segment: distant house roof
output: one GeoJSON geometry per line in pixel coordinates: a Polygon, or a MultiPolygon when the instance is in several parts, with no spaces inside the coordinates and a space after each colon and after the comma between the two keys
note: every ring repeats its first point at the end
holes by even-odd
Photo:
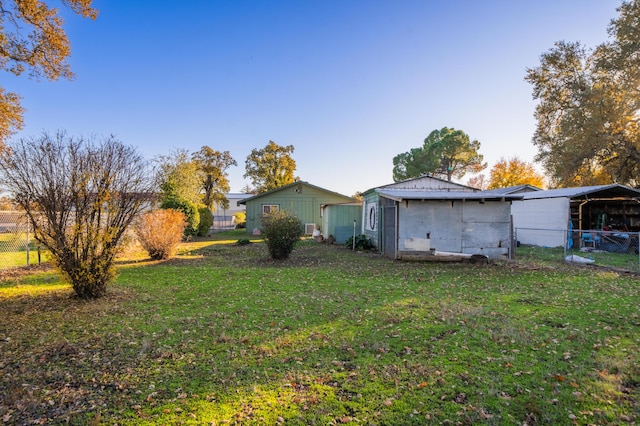
{"type": "Polygon", "coordinates": [[[523,198],[523,194],[495,194],[490,191],[482,191],[476,192],[452,190],[452,191],[441,190],[433,191],[423,191],[407,190],[388,188],[380,188],[375,191],[382,196],[396,201],[411,200],[475,200],[479,201],[486,200],[518,200],[523,198]]]}
{"type": "Polygon", "coordinates": [[[244,193],[226,193],[225,196],[228,199],[244,199],[252,196],[254,194],[244,193]]]}
{"type": "Polygon", "coordinates": [[[580,198],[584,199],[603,198],[617,198],[621,197],[628,198],[635,198],[640,197],[640,190],[618,184],[608,184],[610,185],[589,186],[581,187],[563,188],[548,190],[529,192],[523,194],[523,200],[533,199],[554,198],[580,198]]]}
{"type": "Polygon", "coordinates": [[[348,200],[358,201],[351,197],[331,191],[321,187],[316,186],[304,181],[296,181],[292,183],[278,188],[255,195],[244,199],[242,201],[238,201],[238,204],[246,204],[246,202],[255,200],[265,196],[269,195],[288,189],[292,188],[299,185],[303,185],[344,198],[348,200]]]}

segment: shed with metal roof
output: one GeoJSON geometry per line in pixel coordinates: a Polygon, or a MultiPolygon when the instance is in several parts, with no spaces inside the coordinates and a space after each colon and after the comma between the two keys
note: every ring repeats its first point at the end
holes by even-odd
{"type": "Polygon", "coordinates": [[[441,253],[465,255],[483,255],[489,258],[500,259],[510,257],[513,252],[511,246],[513,239],[511,223],[511,202],[522,198],[523,194],[497,194],[428,176],[423,176],[416,179],[383,186],[365,192],[364,197],[363,219],[365,235],[377,237],[376,245],[385,256],[396,259],[415,258],[441,253]]]}
{"type": "Polygon", "coordinates": [[[518,241],[525,244],[553,247],[563,246],[567,240],[567,231],[572,230],[598,230],[607,229],[634,232],[640,231],[640,190],[617,184],[566,188],[525,192],[521,201],[515,202],[512,207],[513,219],[518,241]]]}

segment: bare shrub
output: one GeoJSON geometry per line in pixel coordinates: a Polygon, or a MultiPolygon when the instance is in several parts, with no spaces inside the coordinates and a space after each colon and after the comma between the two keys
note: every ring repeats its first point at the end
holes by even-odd
{"type": "Polygon", "coordinates": [[[54,136],[44,133],[40,138],[24,139],[8,144],[7,149],[0,153],[0,183],[13,197],[17,205],[24,210],[36,239],[50,251],[53,264],[59,269],[64,279],[70,283],[78,297],[92,299],[105,295],[107,284],[115,277],[114,258],[118,252],[120,243],[129,225],[151,199],[153,184],[147,162],[132,148],[111,137],[99,140],[68,137],[65,132],[59,132],[54,136]]]}
{"type": "Polygon", "coordinates": [[[168,259],[174,256],[178,245],[182,240],[187,223],[185,214],[177,209],[161,209],[145,213],[139,219],[134,226],[134,230],[142,246],[153,260],[168,259]]]}

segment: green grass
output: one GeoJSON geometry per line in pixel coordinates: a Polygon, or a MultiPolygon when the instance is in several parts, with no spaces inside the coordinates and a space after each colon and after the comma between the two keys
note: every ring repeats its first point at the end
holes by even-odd
{"type": "MultiPolygon", "coordinates": [[[[29,256],[29,263],[27,261],[26,241],[27,239],[26,234],[0,233],[0,269],[25,266],[29,264],[34,265],[38,263],[38,259],[37,246],[33,240],[30,241],[29,247],[30,251],[29,256]]],[[[48,261],[48,254],[45,252],[41,254],[41,261],[48,261]]]]}
{"type": "MultiPolygon", "coordinates": [[[[633,253],[617,253],[602,251],[595,251],[581,252],[580,250],[568,249],[565,255],[575,255],[594,260],[593,265],[597,266],[622,269],[627,271],[636,272],[640,272],[640,255],[633,253]]],[[[524,262],[550,265],[560,263],[564,263],[565,253],[562,247],[554,247],[554,248],[535,246],[527,246],[523,245],[516,249],[516,258],[524,262]]]]}
{"type": "Polygon", "coordinates": [[[0,417],[9,423],[92,424],[402,424],[620,424],[637,422],[640,415],[640,355],[639,281],[634,276],[557,264],[503,263],[488,265],[403,263],[310,241],[300,243],[288,261],[271,261],[262,242],[239,247],[233,243],[247,235],[238,231],[184,244],[179,258],[166,262],[137,261],[123,265],[107,297],[91,303],[70,298],[71,290],[52,272],[6,278],[0,285],[0,352],[0,417]]]}

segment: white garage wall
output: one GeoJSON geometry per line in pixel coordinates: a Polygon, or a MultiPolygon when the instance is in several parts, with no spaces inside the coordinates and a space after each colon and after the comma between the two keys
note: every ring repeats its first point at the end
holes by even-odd
{"type": "Polygon", "coordinates": [[[563,197],[557,198],[535,199],[518,201],[514,201],[512,205],[512,213],[518,241],[523,244],[527,244],[551,247],[562,247],[565,242],[566,231],[569,223],[570,203],[569,198],[563,197]]]}

